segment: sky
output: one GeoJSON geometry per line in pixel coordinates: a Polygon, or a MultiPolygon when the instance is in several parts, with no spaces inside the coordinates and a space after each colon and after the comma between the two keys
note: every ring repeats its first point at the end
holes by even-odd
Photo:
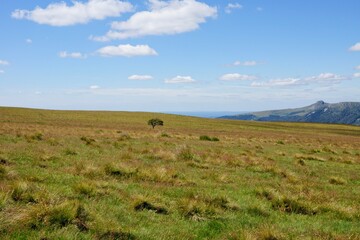
{"type": "Polygon", "coordinates": [[[139,1],[105,0],[46,0],[38,1],[16,0],[0,0],[0,106],[8,106],[53,109],[141,111],[159,112],[200,111],[255,111],[306,106],[320,100],[331,103],[349,101],[360,102],[360,0],[292,0],[143,0],[139,1]]]}

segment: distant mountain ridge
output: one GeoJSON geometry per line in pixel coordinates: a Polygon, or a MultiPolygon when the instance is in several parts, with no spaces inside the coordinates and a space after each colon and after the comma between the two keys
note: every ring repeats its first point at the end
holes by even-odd
{"type": "Polygon", "coordinates": [[[219,118],[226,119],[246,120],[261,121],[271,121],[294,122],[303,122],[326,123],[347,124],[360,126],[360,102],[344,102],[332,104],[323,101],[319,101],[314,104],[305,107],[292,109],[275,110],[267,111],[256,112],[244,114],[225,116],[219,118]]]}

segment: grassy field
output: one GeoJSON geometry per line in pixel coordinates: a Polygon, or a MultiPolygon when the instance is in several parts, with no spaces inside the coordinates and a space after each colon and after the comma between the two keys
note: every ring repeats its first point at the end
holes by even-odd
{"type": "Polygon", "coordinates": [[[360,239],[360,127],[336,125],[293,123],[269,123],[208,119],[149,113],[67,111],[52,111],[6,108],[0,108],[0,239],[261,239],[360,239]],[[146,121],[155,117],[163,119],[165,126],[152,129],[146,121]]]}

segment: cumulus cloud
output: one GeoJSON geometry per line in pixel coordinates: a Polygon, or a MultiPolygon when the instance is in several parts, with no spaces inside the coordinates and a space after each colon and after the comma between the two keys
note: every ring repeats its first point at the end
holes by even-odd
{"type": "Polygon", "coordinates": [[[231,13],[233,9],[240,9],[244,7],[240,4],[238,3],[230,3],[226,6],[225,11],[225,12],[229,14],[231,13]]]}
{"type": "Polygon", "coordinates": [[[127,78],[130,80],[149,80],[153,79],[153,77],[149,75],[132,75],[127,78]]]}
{"type": "Polygon", "coordinates": [[[358,66],[355,67],[356,70],[360,70],[360,65],[358,66]]]}
{"type": "Polygon", "coordinates": [[[355,78],[360,78],[360,72],[358,73],[354,73],[353,76],[355,78]]]}
{"type": "Polygon", "coordinates": [[[240,61],[236,61],[231,65],[236,66],[255,66],[259,64],[258,62],[254,61],[246,61],[242,62],[240,61]]]}
{"type": "Polygon", "coordinates": [[[69,6],[64,2],[54,3],[50,4],[45,8],[37,7],[33,10],[28,10],[18,9],[12,12],[11,16],[16,19],[25,19],[33,21],[40,24],[45,24],[53,26],[68,26],[78,24],[83,24],[87,23],[92,20],[100,20],[104,19],[108,17],[115,17],[119,16],[123,13],[132,11],[134,7],[130,3],[117,0],[90,0],[86,2],[73,1],[73,5],[69,6]]]}
{"type": "Polygon", "coordinates": [[[240,81],[251,80],[255,80],[257,79],[256,76],[240,74],[238,73],[231,73],[229,74],[225,74],[219,78],[221,79],[219,80],[226,81],[240,81]]]}
{"type": "Polygon", "coordinates": [[[129,57],[138,56],[145,56],[158,55],[158,53],[153,49],[147,45],[135,45],[135,46],[128,44],[124,45],[112,46],[107,46],[97,50],[97,53],[104,57],[121,56],[129,57]]]}
{"type": "Polygon", "coordinates": [[[111,26],[111,30],[107,32],[105,36],[95,37],[89,37],[92,39],[98,41],[107,41],[115,39],[122,39],[133,38],[151,35],[172,35],[192,31],[198,29],[201,23],[205,23],[207,18],[216,16],[218,8],[209,6],[207,4],[199,2],[195,0],[172,0],[168,1],[150,0],[148,3],[149,7],[149,11],[144,11],[138,12],[131,16],[127,21],[113,22],[111,26]]]}
{"type": "Polygon", "coordinates": [[[4,60],[0,60],[0,65],[9,65],[9,62],[4,60]]]}
{"type": "Polygon", "coordinates": [[[357,43],[349,48],[350,51],[360,51],[360,42],[357,43]]]}
{"type": "Polygon", "coordinates": [[[166,83],[170,84],[183,83],[192,83],[196,81],[190,76],[177,76],[175,77],[170,79],[166,79],[165,82],[166,83]]]}
{"type": "Polygon", "coordinates": [[[101,88],[97,85],[91,85],[89,88],[93,90],[101,88]]]}
{"type": "Polygon", "coordinates": [[[63,51],[59,53],[59,57],[64,58],[71,58],[80,59],[84,59],[88,56],[81,54],[83,53],[75,52],[69,53],[65,51],[63,51]]]}

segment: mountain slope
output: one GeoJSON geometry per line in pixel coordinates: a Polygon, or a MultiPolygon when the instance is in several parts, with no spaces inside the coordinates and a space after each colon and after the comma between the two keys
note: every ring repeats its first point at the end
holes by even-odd
{"type": "Polygon", "coordinates": [[[296,122],[306,122],[329,123],[347,124],[356,125],[360,125],[360,103],[356,102],[346,102],[331,104],[323,101],[319,101],[314,104],[305,107],[292,109],[277,110],[257,112],[252,113],[229,116],[224,116],[219,118],[228,119],[244,120],[265,121],[273,121],[296,122]]]}

